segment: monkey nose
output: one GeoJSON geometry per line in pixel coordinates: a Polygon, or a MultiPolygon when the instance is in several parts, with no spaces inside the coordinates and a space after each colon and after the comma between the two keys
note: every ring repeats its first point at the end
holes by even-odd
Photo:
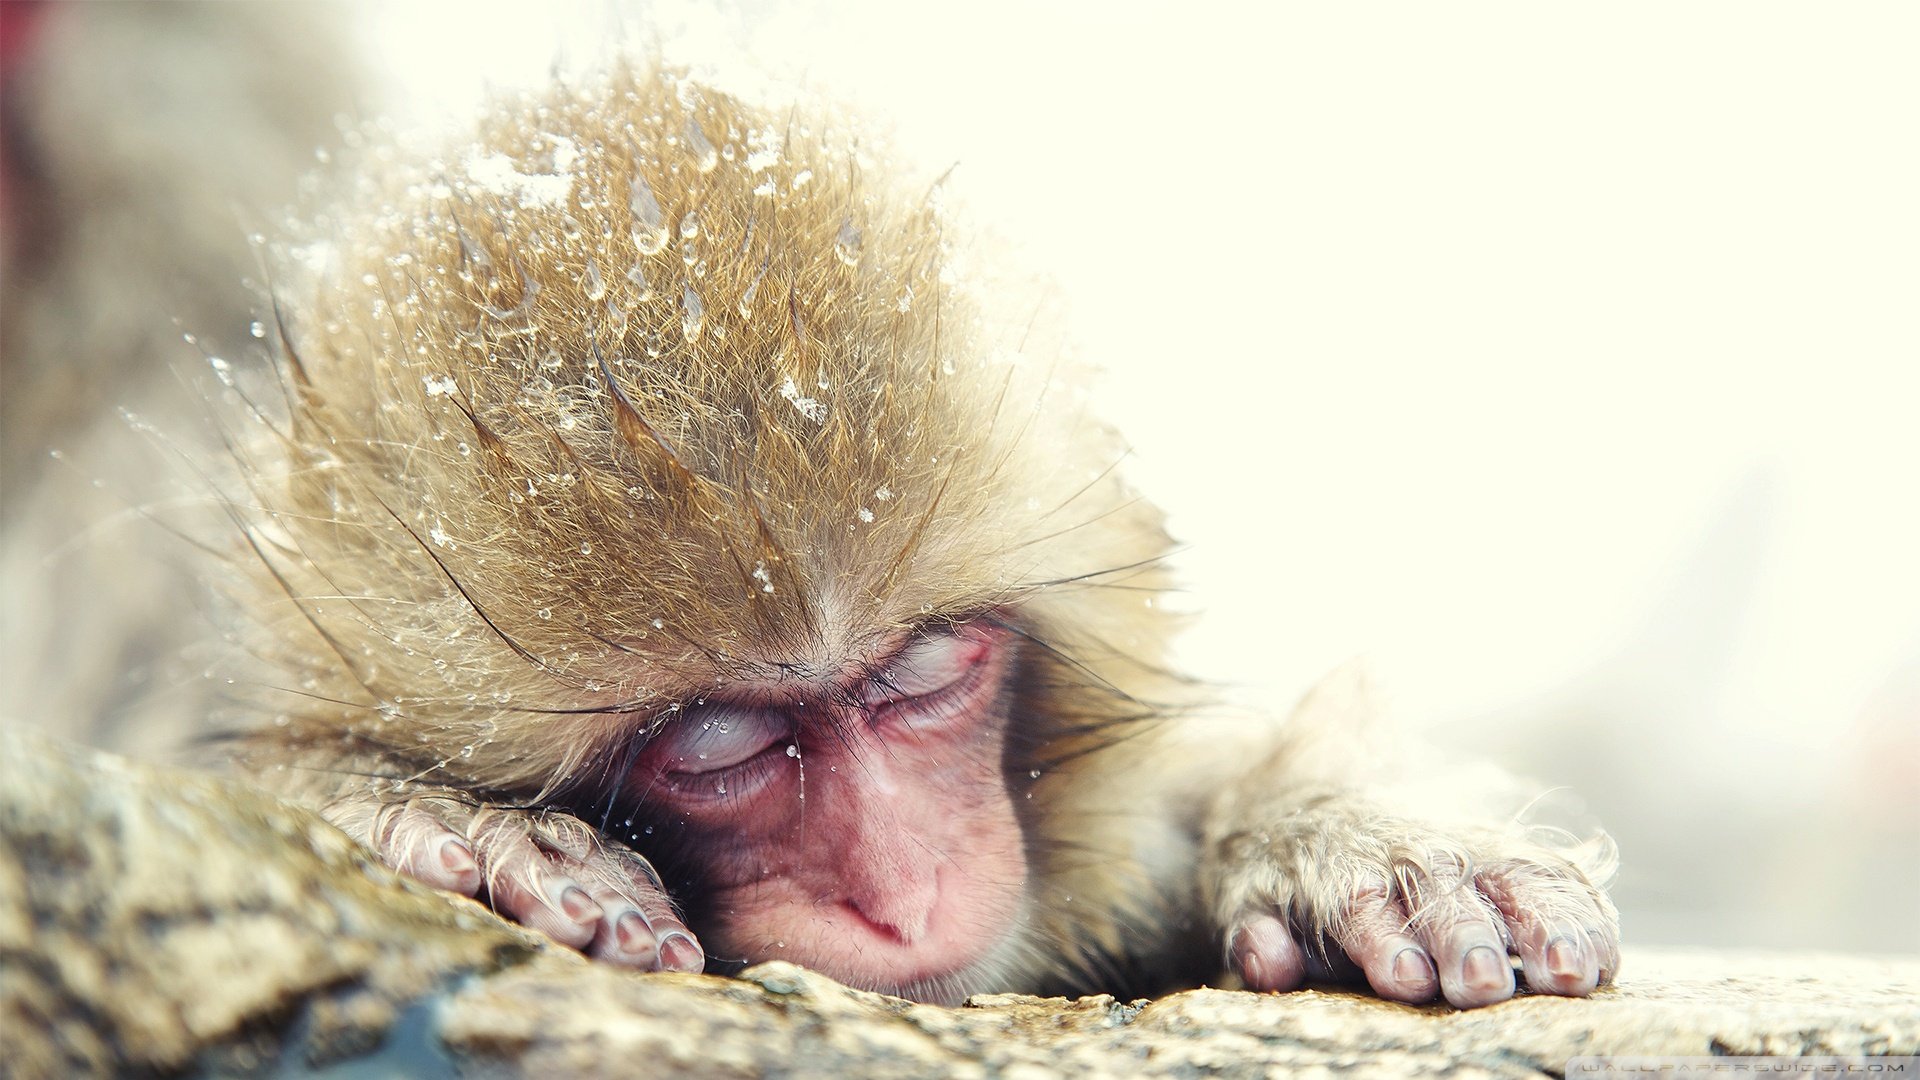
{"type": "Polygon", "coordinates": [[[874,889],[846,899],[842,905],[873,933],[904,945],[910,945],[926,935],[939,895],[937,874],[928,874],[924,880],[916,882],[906,877],[892,881],[883,889],[874,889]]]}

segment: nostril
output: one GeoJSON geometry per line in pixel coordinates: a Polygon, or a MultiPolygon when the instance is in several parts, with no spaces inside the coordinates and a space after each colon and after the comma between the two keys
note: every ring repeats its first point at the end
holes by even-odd
{"type": "Polygon", "coordinates": [[[843,906],[869,928],[878,934],[902,944],[909,944],[909,938],[898,926],[868,911],[856,900],[849,899],[843,902],[843,906]]]}
{"type": "Polygon", "coordinates": [[[901,945],[912,945],[925,935],[931,914],[931,904],[900,904],[883,899],[880,903],[864,904],[857,897],[844,900],[842,906],[877,935],[901,945]]]}

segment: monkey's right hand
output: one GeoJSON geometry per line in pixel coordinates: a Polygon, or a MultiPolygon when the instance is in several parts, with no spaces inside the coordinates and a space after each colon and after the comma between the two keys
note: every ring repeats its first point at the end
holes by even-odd
{"type": "Polygon", "coordinates": [[[572,816],[557,811],[508,809],[479,805],[460,793],[438,791],[390,796],[358,794],[336,800],[321,809],[324,817],[372,849],[386,865],[431,887],[481,900],[502,916],[597,959],[642,970],[702,971],[705,959],[703,949],[678,917],[658,875],[644,858],[622,846],[605,844],[594,829],[572,816]]]}

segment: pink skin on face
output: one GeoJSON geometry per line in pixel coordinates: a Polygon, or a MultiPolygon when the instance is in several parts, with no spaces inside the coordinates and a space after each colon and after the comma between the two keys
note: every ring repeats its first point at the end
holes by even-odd
{"type": "Polygon", "coordinates": [[[1010,632],[976,623],[920,635],[877,667],[815,682],[796,680],[714,696],[688,709],[647,746],[630,779],[630,790],[651,812],[684,824],[691,849],[701,852],[710,899],[700,937],[710,956],[747,960],[790,959],[857,986],[886,990],[921,989],[981,962],[1005,939],[1019,913],[1027,875],[1022,835],[1002,768],[1006,728],[1002,687],[1011,658],[1010,632]]]}

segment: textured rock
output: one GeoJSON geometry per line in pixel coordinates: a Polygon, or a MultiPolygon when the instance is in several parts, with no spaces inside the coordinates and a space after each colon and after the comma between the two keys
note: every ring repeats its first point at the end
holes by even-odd
{"type": "Polygon", "coordinates": [[[1474,1012],[1405,1007],[1330,988],[1278,996],[1200,989],[1149,1002],[986,996],[959,1010],[918,1005],[850,989],[788,964],[760,965],[739,979],[621,973],[544,944],[477,907],[400,881],[315,817],[244,788],[0,733],[0,1044],[6,1073],[26,1077],[137,1071],[292,1072],[333,1064],[418,1076],[623,1075],[1095,1076],[1446,1075],[1477,1077],[1560,1075],[1571,1056],[1605,1054],[1920,1054],[1920,960],[1879,961],[1835,956],[1630,952],[1620,985],[1587,1001],[1532,996],[1474,1012]]]}

